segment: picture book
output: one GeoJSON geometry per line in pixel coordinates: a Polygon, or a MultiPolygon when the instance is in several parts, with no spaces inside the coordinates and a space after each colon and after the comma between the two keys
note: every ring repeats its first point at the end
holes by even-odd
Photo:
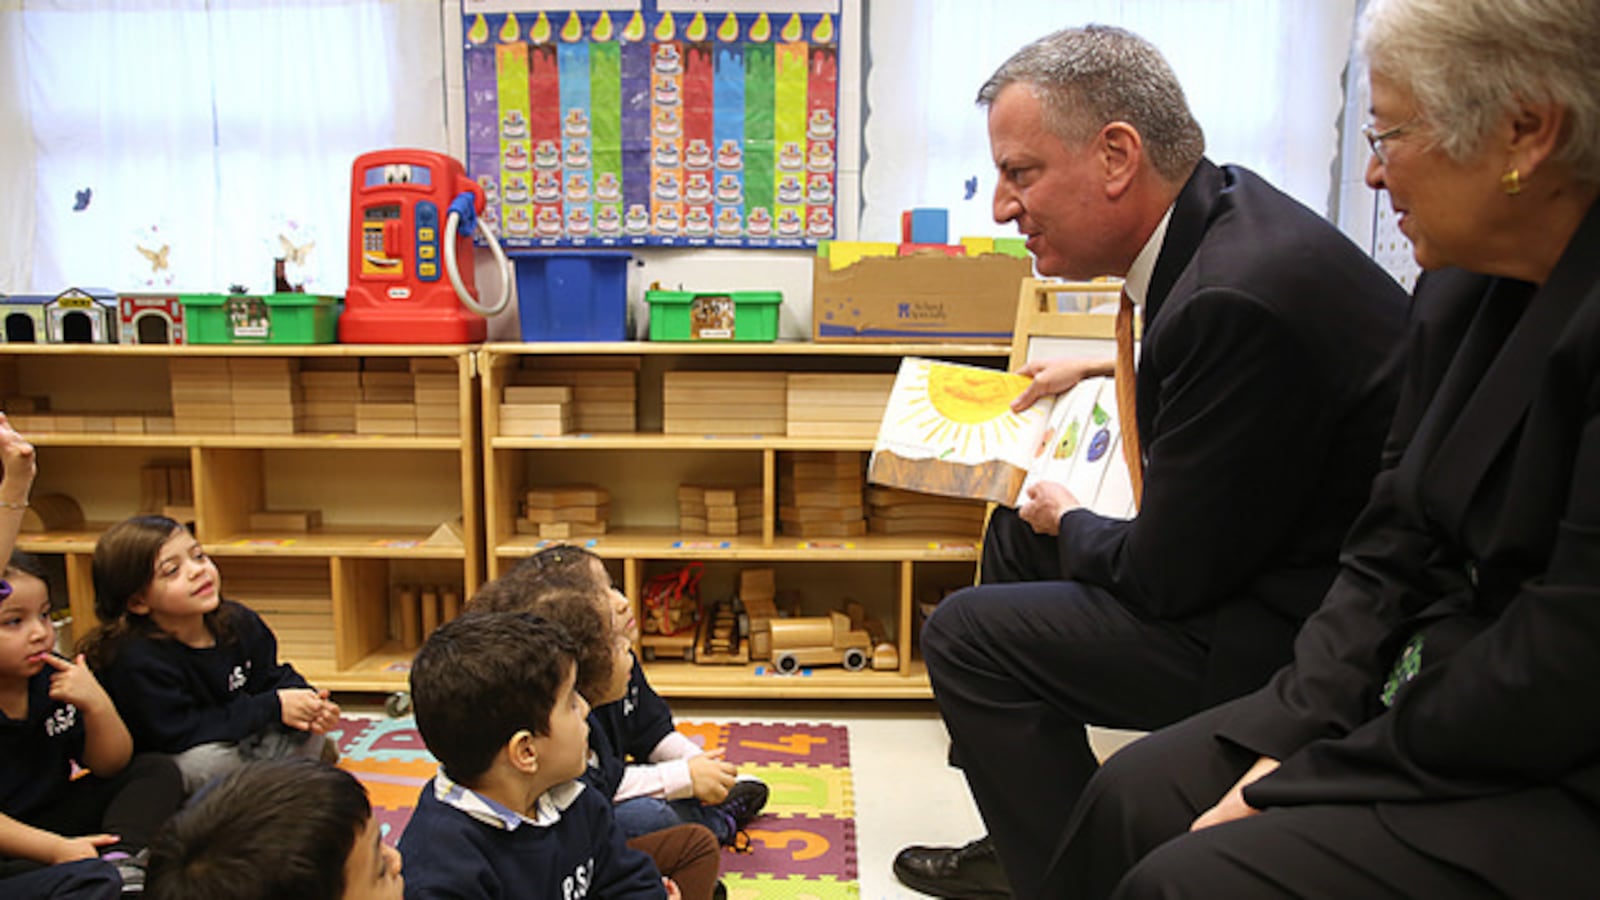
{"type": "Polygon", "coordinates": [[[993,369],[907,356],[901,363],[869,463],[868,479],[872,483],[935,495],[984,499],[1015,507],[1026,499],[1028,489],[1040,481],[1060,482],[1086,507],[1109,516],[1131,516],[1134,510],[1133,493],[1121,452],[1113,379],[1103,377],[1087,379],[1060,395],[1044,397],[1019,414],[1009,404],[1029,386],[1028,377],[993,369]]]}

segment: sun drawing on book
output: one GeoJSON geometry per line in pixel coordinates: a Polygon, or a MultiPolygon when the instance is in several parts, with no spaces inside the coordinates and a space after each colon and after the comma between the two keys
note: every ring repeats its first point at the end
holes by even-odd
{"type": "Polygon", "coordinates": [[[1020,419],[1010,411],[1010,404],[1031,382],[1026,377],[964,367],[933,363],[926,366],[923,377],[911,385],[909,413],[901,422],[915,427],[924,443],[958,446],[964,456],[975,442],[981,452],[987,454],[991,448],[1015,441],[1020,432],[1020,419]]]}

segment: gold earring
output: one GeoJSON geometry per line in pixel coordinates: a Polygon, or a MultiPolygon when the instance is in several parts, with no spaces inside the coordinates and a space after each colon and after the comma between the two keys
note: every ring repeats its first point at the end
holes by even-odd
{"type": "Polygon", "coordinates": [[[1501,182],[1502,188],[1507,195],[1515,195],[1520,193],[1521,189],[1519,172],[1515,167],[1501,176],[1501,182]]]}

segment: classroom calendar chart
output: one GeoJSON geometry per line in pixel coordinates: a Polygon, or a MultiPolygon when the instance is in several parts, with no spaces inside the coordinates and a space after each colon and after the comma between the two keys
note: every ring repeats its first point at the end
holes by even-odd
{"type": "Polygon", "coordinates": [[[838,129],[838,0],[602,0],[559,7],[534,0],[463,0],[468,173],[486,192],[486,218],[507,247],[636,246],[807,247],[835,236],[838,129]]]}

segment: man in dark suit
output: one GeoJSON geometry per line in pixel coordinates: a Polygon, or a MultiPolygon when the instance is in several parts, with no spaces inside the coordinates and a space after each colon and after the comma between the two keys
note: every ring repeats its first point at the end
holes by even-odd
{"type": "MultiPolygon", "coordinates": [[[[1016,511],[998,510],[985,540],[982,585],[949,596],[922,633],[930,678],[959,763],[992,837],[958,849],[911,847],[897,855],[894,871],[909,886],[944,897],[993,897],[1007,892],[995,853],[1017,896],[1034,898],[1079,794],[1097,766],[1084,725],[1153,729],[1260,686],[1288,658],[1296,628],[1317,605],[1335,575],[1339,542],[1366,498],[1395,398],[1406,297],[1393,281],[1327,222],[1245,170],[1204,160],[1203,137],[1168,66],[1153,46],[1118,28],[1092,27],[1063,31],[1022,49],[981,90],[998,172],[994,217],[1018,223],[1041,273],[1078,279],[1117,274],[1142,314],[1144,336],[1137,376],[1137,418],[1123,425],[1142,440],[1143,496],[1135,519],[1112,519],[1087,511],[1061,485],[1041,484],[1016,511]]],[[[1109,367],[1060,362],[1027,367],[1036,382],[1019,405],[1109,367]]]]}

